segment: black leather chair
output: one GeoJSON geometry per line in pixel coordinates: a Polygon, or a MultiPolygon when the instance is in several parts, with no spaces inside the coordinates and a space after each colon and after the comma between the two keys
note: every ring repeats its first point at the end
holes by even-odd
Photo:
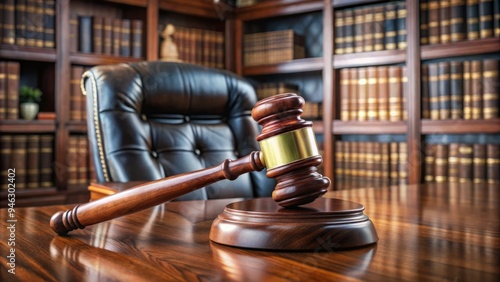
{"type": "MultiPolygon", "coordinates": [[[[248,82],[228,72],[189,64],[166,62],[142,62],[134,63],[93,67],[83,75],[83,86],[87,96],[87,111],[88,135],[98,182],[108,182],[149,181],[217,165],[227,158],[236,159],[260,148],[255,138],[259,133],[258,124],[250,117],[251,111],[257,99],[254,90],[248,82]]],[[[275,184],[274,180],[268,179],[263,171],[246,174],[233,181],[224,180],[182,196],[176,200],[188,200],[239,197],[243,198],[270,196],[275,184]]]]}

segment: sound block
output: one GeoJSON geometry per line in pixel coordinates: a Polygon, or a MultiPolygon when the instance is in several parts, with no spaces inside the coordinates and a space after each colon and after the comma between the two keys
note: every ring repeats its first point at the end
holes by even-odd
{"type": "Polygon", "coordinates": [[[270,198],[258,198],[232,203],[226,206],[224,211],[212,222],[209,239],[217,243],[236,247],[273,250],[332,250],[352,248],[373,244],[379,240],[374,226],[370,219],[363,213],[364,206],[354,202],[337,199],[325,198],[320,198],[309,204],[294,208],[283,208],[270,198]]]}

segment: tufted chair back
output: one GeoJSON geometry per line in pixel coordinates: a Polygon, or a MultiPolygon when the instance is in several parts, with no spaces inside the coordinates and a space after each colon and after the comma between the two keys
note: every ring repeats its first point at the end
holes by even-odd
{"type": "MultiPolygon", "coordinates": [[[[220,164],[225,158],[236,159],[260,148],[255,139],[259,132],[258,124],[249,116],[256,101],[255,92],[248,82],[228,72],[183,63],[161,62],[142,62],[94,67],[84,74],[82,85],[87,96],[87,111],[88,135],[98,182],[123,182],[140,180],[149,181],[220,164]]],[[[268,179],[263,171],[246,174],[233,181],[224,180],[182,196],[176,200],[188,200],[239,197],[253,197],[270,196],[275,184],[272,179],[268,179]]]]}

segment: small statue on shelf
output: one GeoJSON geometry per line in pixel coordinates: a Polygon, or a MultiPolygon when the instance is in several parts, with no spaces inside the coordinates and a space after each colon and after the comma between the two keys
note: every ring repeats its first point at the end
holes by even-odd
{"type": "Polygon", "coordinates": [[[163,40],[161,44],[160,57],[162,61],[166,61],[181,62],[177,48],[177,47],[173,39],[173,36],[175,32],[175,27],[171,24],[167,24],[161,34],[161,36],[163,40]]]}

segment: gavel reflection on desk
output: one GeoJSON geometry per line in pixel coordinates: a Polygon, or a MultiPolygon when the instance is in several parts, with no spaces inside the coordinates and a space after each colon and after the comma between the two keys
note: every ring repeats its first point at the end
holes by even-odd
{"type": "Polygon", "coordinates": [[[224,179],[234,180],[240,175],[253,171],[260,171],[267,167],[267,176],[276,179],[277,183],[272,195],[273,200],[283,207],[294,207],[310,203],[325,193],[330,184],[330,180],[318,173],[316,167],[322,163],[322,157],[319,155],[312,126],[312,122],[304,120],[300,117],[304,103],[304,99],[296,94],[287,93],[273,96],[258,102],[252,110],[252,116],[262,127],[262,132],[257,138],[261,147],[261,151],[255,151],[246,156],[236,160],[225,160],[220,165],[149,182],[110,196],[91,202],[80,205],[64,212],[60,211],[53,215],[50,221],[50,226],[56,233],[63,235],[73,230],[78,229],[149,208],[168,201],[217,181],[224,179]]]}

